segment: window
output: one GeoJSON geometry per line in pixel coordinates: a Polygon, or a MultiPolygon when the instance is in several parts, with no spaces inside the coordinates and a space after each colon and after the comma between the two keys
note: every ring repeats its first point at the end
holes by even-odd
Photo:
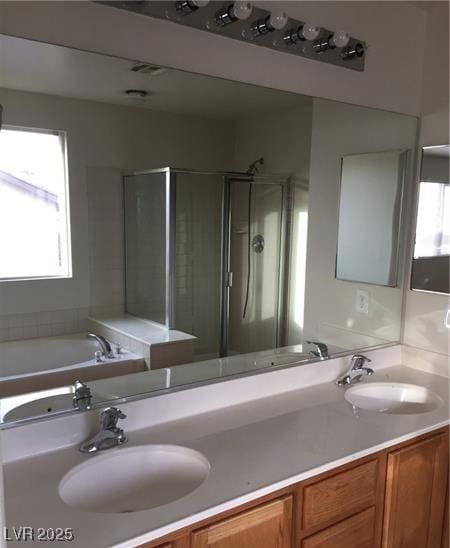
{"type": "Polygon", "coordinates": [[[65,133],[61,132],[10,127],[0,129],[0,280],[36,278],[70,277],[70,262],[68,198],[66,170],[66,156],[65,133]]]}
{"type": "Polygon", "coordinates": [[[414,254],[414,258],[425,257],[433,257],[450,255],[450,185],[436,182],[421,182],[420,185],[415,247],[414,254]]]}

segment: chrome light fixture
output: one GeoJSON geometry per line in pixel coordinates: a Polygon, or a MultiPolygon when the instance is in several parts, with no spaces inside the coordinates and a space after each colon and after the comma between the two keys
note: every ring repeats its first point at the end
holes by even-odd
{"type": "Polygon", "coordinates": [[[295,44],[299,42],[310,41],[317,39],[320,34],[321,30],[318,26],[312,24],[306,23],[301,25],[294,29],[289,30],[284,36],[284,42],[289,45],[290,44],[295,44]]]}
{"type": "Polygon", "coordinates": [[[267,34],[282,29],[286,26],[288,21],[288,17],[285,12],[280,11],[276,11],[269,14],[269,15],[254,22],[251,29],[253,34],[255,37],[267,34]]]}
{"type": "Polygon", "coordinates": [[[162,19],[200,31],[207,32],[243,42],[251,42],[256,45],[277,51],[357,71],[364,71],[366,43],[342,30],[333,30],[319,25],[312,21],[304,21],[291,18],[283,11],[275,6],[272,12],[263,8],[264,1],[257,5],[247,0],[161,0],[157,1],[145,0],[122,1],[112,0],[97,0],[100,4],[105,4],[114,8],[139,13],[139,15],[162,19]]]}
{"type": "Polygon", "coordinates": [[[243,0],[238,0],[226,7],[218,11],[215,18],[217,24],[222,27],[228,25],[237,21],[243,21],[249,18],[252,12],[252,6],[250,2],[243,0]]]}
{"type": "Polygon", "coordinates": [[[178,0],[175,5],[176,12],[180,15],[188,15],[196,11],[200,8],[207,6],[209,4],[209,0],[178,0]]]}
{"type": "Polygon", "coordinates": [[[336,31],[321,39],[314,43],[313,48],[316,53],[322,53],[330,49],[341,48],[347,46],[350,40],[350,36],[347,32],[343,31],[336,31]]]}
{"type": "Polygon", "coordinates": [[[356,43],[356,44],[347,48],[343,50],[341,54],[341,58],[345,61],[349,61],[354,59],[363,57],[365,52],[365,48],[363,44],[361,43],[356,43]]]}

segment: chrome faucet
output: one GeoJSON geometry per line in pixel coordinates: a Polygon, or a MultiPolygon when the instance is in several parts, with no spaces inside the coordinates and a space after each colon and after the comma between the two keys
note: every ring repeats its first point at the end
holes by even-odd
{"type": "Polygon", "coordinates": [[[329,357],[329,353],[327,345],[323,343],[316,341],[306,341],[308,345],[309,344],[313,345],[317,348],[315,350],[311,350],[309,353],[321,359],[328,359],[329,357]]]}
{"type": "Polygon", "coordinates": [[[81,410],[87,410],[91,408],[92,396],[90,388],[85,384],[77,380],[74,384],[74,396],[72,402],[74,407],[81,410]]]}
{"type": "Polygon", "coordinates": [[[370,362],[372,360],[361,354],[354,354],[351,359],[350,367],[347,373],[342,377],[334,382],[339,386],[344,386],[356,383],[356,382],[360,381],[363,375],[371,376],[374,372],[371,368],[365,367],[366,363],[370,362]]]}
{"type": "Polygon", "coordinates": [[[125,419],[126,415],[117,408],[111,407],[103,410],[100,415],[100,428],[99,432],[80,446],[79,450],[84,453],[92,453],[112,448],[123,444],[128,441],[123,430],[117,427],[118,419],[125,419]]]}
{"type": "MultiPolygon", "coordinates": [[[[100,335],[98,335],[94,333],[88,333],[86,336],[87,338],[96,340],[100,346],[101,348],[103,358],[104,357],[110,359],[114,358],[114,354],[112,350],[111,346],[108,340],[104,337],[100,335]]],[[[97,361],[99,361],[98,358],[97,361]]]]}

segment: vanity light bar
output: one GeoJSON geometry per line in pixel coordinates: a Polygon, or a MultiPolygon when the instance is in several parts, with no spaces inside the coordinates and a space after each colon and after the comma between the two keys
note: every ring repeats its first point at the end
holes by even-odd
{"type": "Polygon", "coordinates": [[[260,8],[245,0],[212,1],[204,0],[138,1],[104,1],[98,3],[187,26],[256,45],[357,71],[364,71],[365,61],[366,43],[341,30],[335,31],[306,22],[289,18],[284,12],[275,10],[271,12],[260,8]]]}

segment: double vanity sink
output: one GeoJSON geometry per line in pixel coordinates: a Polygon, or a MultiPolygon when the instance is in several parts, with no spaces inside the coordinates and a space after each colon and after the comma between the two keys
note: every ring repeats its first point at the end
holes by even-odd
{"type": "MultiPolygon", "coordinates": [[[[121,514],[137,512],[168,504],[187,495],[199,487],[206,479],[210,471],[210,464],[206,457],[197,451],[185,447],[173,445],[145,445],[109,451],[71,469],[62,479],[59,486],[59,495],[66,504],[88,512],[121,514]]],[[[362,382],[346,389],[344,396],[346,401],[356,410],[360,409],[375,412],[400,415],[408,415],[425,413],[435,410],[443,403],[441,398],[426,388],[416,385],[401,383],[373,382],[362,382]]]]}
{"type": "Polygon", "coordinates": [[[85,546],[127,548],[141,545],[298,483],[447,425],[449,420],[449,380],[403,366],[377,368],[372,376],[343,388],[333,383],[342,369],[330,361],[263,374],[250,379],[236,380],[121,405],[128,418],[119,423],[129,441],[124,445],[91,455],[79,452],[79,447],[96,427],[97,413],[93,414],[82,435],[78,434],[81,423],[90,414],[78,414],[23,427],[35,440],[27,439],[27,446],[51,436],[60,441],[67,431],[66,441],[49,449],[42,442],[40,450],[24,452],[25,447],[14,429],[3,430],[5,449],[18,444],[16,452],[7,458],[4,468],[7,524],[26,523],[34,527],[54,527],[60,524],[74,529],[73,548],[85,546]],[[308,378],[316,377],[320,374],[318,383],[308,383],[308,378]],[[173,418],[157,421],[167,411],[173,418]],[[238,393],[246,394],[246,399],[237,400],[238,393]],[[254,384],[252,400],[250,384],[254,384]]]}

